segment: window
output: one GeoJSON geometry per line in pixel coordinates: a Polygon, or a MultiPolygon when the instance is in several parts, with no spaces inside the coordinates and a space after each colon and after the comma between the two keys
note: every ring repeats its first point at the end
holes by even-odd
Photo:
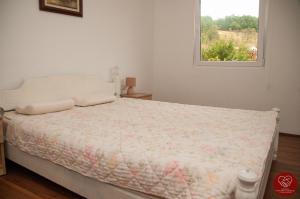
{"type": "Polygon", "coordinates": [[[194,56],[196,65],[219,66],[263,66],[264,62],[264,44],[265,14],[266,0],[196,0],[195,31],[195,54],[194,56]]]}

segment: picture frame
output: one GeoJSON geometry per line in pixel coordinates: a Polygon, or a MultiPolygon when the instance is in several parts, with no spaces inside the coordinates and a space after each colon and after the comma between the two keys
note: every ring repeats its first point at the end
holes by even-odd
{"type": "Polygon", "coordinates": [[[79,17],[83,17],[83,4],[82,0],[39,0],[39,6],[40,10],[45,11],[63,14],[75,16],[79,17]]]}

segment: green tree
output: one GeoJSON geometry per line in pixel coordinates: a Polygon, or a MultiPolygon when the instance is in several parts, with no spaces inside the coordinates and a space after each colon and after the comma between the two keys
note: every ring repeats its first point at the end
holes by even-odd
{"type": "Polygon", "coordinates": [[[218,36],[217,27],[213,19],[209,16],[202,16],[201,19],[201,41],[204,45],[205,44],[212,42],[214,40],[218,39],[218,36]]]}
{"type": "Polygon", "coordinates": [[[224,18],[216,20],[215,23],[219,29],[224,30],[234,30],[251,29],[256,29],[254,30],[258,31],[258,19],[257,17],[244,15],[245,16],[238,16],[230,15],[232,16],[227,16],[224,18]]]}
{"type": "Polygon", "coordinates": [[[207,61],[246,61],[251,60],[251,56],[249,53],[247,48],[243,46],[236,47],[233,41],[232,40],[228,41],[224,40],[218,40],[207,48],[202,48],[201,52],[202,60],[207,61]]]}

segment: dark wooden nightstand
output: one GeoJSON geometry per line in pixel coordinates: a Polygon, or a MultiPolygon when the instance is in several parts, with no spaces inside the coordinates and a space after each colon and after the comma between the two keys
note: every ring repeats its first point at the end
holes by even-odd
{"type": "Polygon", "coordinates": [[[132,98],[139,99],[148,100],[152,100],[152,94],[140,93],[135,93],[133,94],[121,94],[121,97],[132,98]]]}

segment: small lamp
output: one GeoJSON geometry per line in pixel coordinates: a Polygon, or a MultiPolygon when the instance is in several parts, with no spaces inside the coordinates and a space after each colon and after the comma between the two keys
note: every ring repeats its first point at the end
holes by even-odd
{"type": "Polygon", "coordinates": [[[129,94],[133,94],[134,92],[134,88],[132,88],[136,86],[136,78],[131,77],[127,77],[126,80],[126,86],[128,87],[127,92],[128,96],[129,94]]]}

